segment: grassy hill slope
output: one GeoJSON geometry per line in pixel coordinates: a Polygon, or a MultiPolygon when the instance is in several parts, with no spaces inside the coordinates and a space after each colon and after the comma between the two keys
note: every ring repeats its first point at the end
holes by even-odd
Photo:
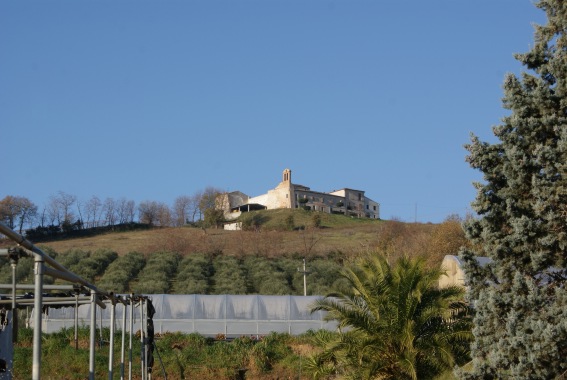
{"type": "Polygon", "coordinates": [[[341,215],[335,215],[297,210],[282,209],[250,212],[243,217],[244,221],[253,218],[260,223],[259,228],[246,231],[226,231],[222,229],[205,229],[189,227],[172,227],[138,231],[107,233],[97,236],[41,243],[40,246],[47,247],[61,253],[72,249],[93,250],[104,248],[114,251],[120,255],[134,251],[146,254],[158,251],[174,251],[183,255],[196,252],[233,255],[258,254],[270,256],[295,253],[308,255],[319,254],[325,255],[329,252],[341,252],[347,255],[380,246],[380,240],[391,239],[398,235],[412,235],[414,240],[418,235],[430,234],[436,226],[431,224],[408,224],[399,222],[352,218],[341,215]],[[312,229],[314,214],[321,216],[320,228],[312,229]],[[295,229],[290,231],[286,224],[286,219],[292,216],[295,229]]]}
{"type": "MultiPolygon", "coordinates": [[[[226,231],[222,229],[204,229],[191,227],[169,228],[156,228],[148,230],[123,232],[109,232],[95,236],[42,243],[38,245],[70,270],[106,290],[118,292],[132,291],[146,294],[157,293],[255,294],[302,294],[302,277],[297,270],[306,258],[309,271],[309,294],[325,294],[337,286],[339,268],[367,253],[377,252],[393,259],[403,255],[424,255],[432,266],[439,266],[444,254],[454,254],[465,241],[459,221],[452,220],[439,224],[425,224],[361,219],[302,210],[265,210],[243,214],[242,221],[249,229],[242,231],[226,231]]],[[[31,282],[32,259],[21,260],[18,269],[18,281],[31,282]]],[[[11,283],[10,265],[0,265],[0,282],[11,283]]]]}

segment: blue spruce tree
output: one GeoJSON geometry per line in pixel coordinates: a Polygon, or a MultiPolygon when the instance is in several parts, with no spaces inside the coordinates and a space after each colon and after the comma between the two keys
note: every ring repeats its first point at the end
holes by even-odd
{"type": "Polygon", "coordinates": [[[473,207],[480,217],[469,221],[465,225],[466,235],[478,249],[461,251],[461,256],[465,263],[470,299],[475,309],[472,352],[472,368],[465,373],[460,373],[465,379],[550,379],[567,378],[567,107],[567,0],[541,0],[535,5],[547,14],[547,24],[535,26],[535,42],[531,51],[515,56],[527,68],[520,78],[511,74],[505,78],[503,104],[510,112],[493,131],[499,142],[494,144],[479,141],[475,135],[467,147],[469,164],[484,173],[484,181],[475,185],[478,191],[473,207]],[[480,266],[474,256],[487,256],[492,260],[488,265],[480,266]]]}

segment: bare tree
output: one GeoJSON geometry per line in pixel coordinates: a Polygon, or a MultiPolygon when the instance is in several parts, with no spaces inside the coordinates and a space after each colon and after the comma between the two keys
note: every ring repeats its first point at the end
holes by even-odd
{"type": "Polygon", "coordinates": [[[76,202],[78,198],[74,195],[68,194],[60,190],[57,197],[62,213],[64,221],[70,222],[74,219],[74,215],[72,211],[71,212],[71,208],[76,202]]]}
{"type": "Polygon", "coordinates": [[[38,224],[42,227],[51,226],[55,225],[55,221],[60,219],[58,209],[55,203],[50,199],[48,203],[44,205],[41,212],[38,216],[38,224]]]}
{"type": "Polygon", "coordinates": [[[87,219],[87,225],[90,227],[97,227],[99,220],[102,207],[102,202],[98,197],[93,195],[85,205],[85,211],[87,219]]]}
{"type": "Polygon", "coordinates": [[[106,198],[102,207],[102,213],[104,216],[105,222],[107,226],[112,226],[116,224],[116,203],[113,198],[108,197],[110,198],[106,198]]]}
{"type": "Polygon", "coordinates": [[[45,227],[48,217],[48,211],[47,206],[44,206],[41,213],[38,218],[39,225],[42,227],[45,227]]]}
{"type": "Polygon", "coordinates": [[[200,212],[200,208],[199,206],[203,193],[202,191],[197,191],[190,197],[190,201],[188,213],[191,217],[191,222],[202,219],[202,213],[200,212]]]}
{"type": "Polygon", "coordinates": [[[131,200],[127,200],[126,198],[122,198],[116,202],[116,210],[118,221],[118,223],[122,224],[129,223],[133,221],[135,206],[135,202],[131,200]]]}
{"type": "Polygon", "coordinates": [[[77,199],[76,203],[78,215],[79,216],[78,221],[78,226],[79,228],[83,228],[84,224],[83,213],[84,203],[77,199]]]}
{"type": "Polygon", "coordinates": [[[302,235],[302,239],[304,251],[304,257],[308,257],[313,251],[316,244],[321,240],[321,236],[318,232],[317,228],[312,227],[306,228],[301,231],[302,235]]]}
{"type": "Polygon", "coordinates": [[[64,222],[70,223],[74,218],[71,208],[77,202],[77,196],[69,194],[62,191],[59,191],[57,195],[51,196],[47,210],[49,214],[52,224],[56,219],[59,226],[64,222]]]}
{"type": "Polygon", "coordinates": [[[128,201],[126,209],[127,219],[129,223],[130,223],[134,222],[136,211],[135,203],[133,200],[129,200],[131,201],[128,201]]]}
{"type": "Polygon", "coordinates": [[[63,219],[57,198],[55,196],[51,196],[45,210],[46,215],[50,225],[62,225],[63,219]]]}
{"type": "Polygon", "coordinates": [[[121,203],[120,209],[121,207],[121,214],[123,215],[123,219],[122,223],[131,223],[134,221],[135,213],[135,202],[132,200],[123,200],[125,201],[121,203]]]}
{"type": "Polygon", "coordinates": [[[139,204],[138,208],[139,214],[139,219],[140,223],[143,223],[151,225],[155,225],[157,221],[157,215],[158,209],[157,202],[153,201],[144,201],[139,204]]]}
{"type": "Polygon", "coordinates": [[[162,226],[171,226],[172,224],[172,219],[171,212],[168,206],[164,203],[158,203],[158,216],[157,220],[159,225],[162,226]]]}
{"type": "Polygon", "coordinates": [[[138,207],[139,211],[139,218],[141,223],[145,223],[154,226],[167,226],[171,225],[171,213],[167,205],[163,203],[154,201],[145,201],[140,203],[138,207]]]}
{"type": "Polygon", "coordinates": [[[173,207],[173,217],[175,226],[182,226],[188,221],[189,217],[189,213],[191,208],[191,204],[192,200],[190,196],[180,196],[175,199],[173,207]]]}

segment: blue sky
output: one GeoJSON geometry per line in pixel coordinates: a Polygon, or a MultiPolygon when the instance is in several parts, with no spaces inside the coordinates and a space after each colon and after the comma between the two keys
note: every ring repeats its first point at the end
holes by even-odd
{"type": "Polygon", "coordinates": [[[26,196],[42,208],[51,196],[63,191],[85,201],[92,196],[130,199],[137,202],[153,200],[171,204],[178,195],[191,195],[208,186],[257,196],[278,185],[284,168],[292,169],[292,181],[325,192],[346,187],[364,190],[367,196],[381,204],[381,218],[425,222],[440,222],[451,214],[465,215],[476,194],[472,184],[482,176],[467,165],[465,147],[471,132],[493,143],[492,129],[507,112],[501,105],[503,79],[507,72],[521,73],[522,68],[512,54],[529,50],[533,40],[533,23],[545,23],[545,15],[528,0],[434,0],[426,1],[236,0],[178,1],[166,0],[58,1],[2,0],[0,10],[0,199],[8,195],[26,196]]]}

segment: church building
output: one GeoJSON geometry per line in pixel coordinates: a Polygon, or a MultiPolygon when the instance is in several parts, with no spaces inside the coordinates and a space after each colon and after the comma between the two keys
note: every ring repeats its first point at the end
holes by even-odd
{"type": "Polygon", "coordinates": [[[282,176],[282,181],[273,189],[262,195],[251,197],[238,191],[222,194],[217,201],[218,207],[223,209],[226,220],[236,219],[243,212],[262,209],[301,208],[321,212],[342,214],[360,218],[366,218],[379,219],[379,204],[366,196],[364,191],[346,188],[329,192],[312,191],[309,187],[292,183],[291,169],[284,169],[282,176]]]}

